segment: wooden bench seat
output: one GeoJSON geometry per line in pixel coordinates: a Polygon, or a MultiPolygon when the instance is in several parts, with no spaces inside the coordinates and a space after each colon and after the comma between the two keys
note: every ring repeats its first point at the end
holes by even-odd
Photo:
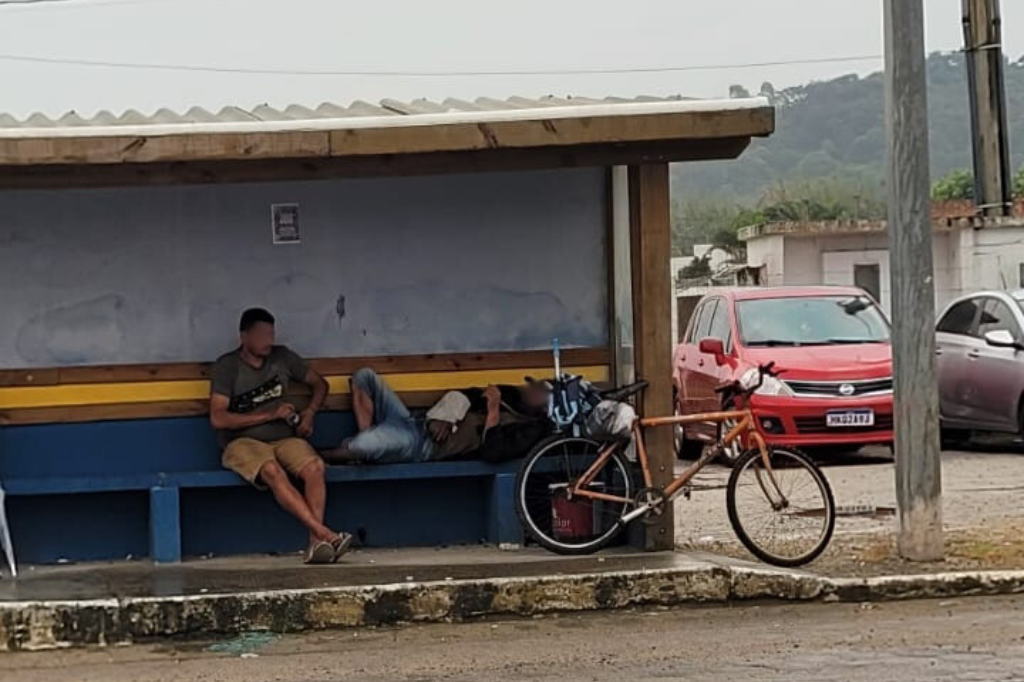
{"type": "MultiPolygon", "coordinates": [[[[219,470],[143,474],[116,476],[11,478],[3,480],[3,487],[9,497],[103,493],[148,490],[150,499],[149,533],[151,557],[158,562],[176,562],[181,560],[180,492],[187,489],[240,487],[250,485],[232,472],[219,470]]],[[[360,466],[328,466],[326,476],[328,484],[357,483],[367,481],[406,481],[463,478],[490,478],[487,508],[488,520],[488,540],[500,546],[521,545],[522,533],[514,509],[514,492],[517,463],[495,465],[474,461],[360,466]]]]}

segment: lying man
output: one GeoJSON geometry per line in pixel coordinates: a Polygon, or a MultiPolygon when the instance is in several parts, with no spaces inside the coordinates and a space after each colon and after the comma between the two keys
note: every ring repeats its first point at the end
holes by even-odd
{"type": "Polygon", "coordinates": [[[240,347],[217,360],[212,371],[210,406],[210,422],[218,433],[223,450],[222,463],[258,488],[270,488],[280,506],[298,519],[309,530],[309,547],[305,559],[307,563],[329,563],[337,560],[352,544],[352,535],[338,533],[324,525],[326,499],[325,464],[306,439],[313,434],[314,415],[326,399],[328,383],[288,347],[275,345],[274,317],[264,309],[249,309],[243,313],[240,323],[240,347]],[[290,382],[304,383],[314,391],[309,406],[300,413],[286,399],[290,382]],[[289,476],[302,481],[302,495],[293,485],[289,476]]]}
{"type": "Polygon", "coordinates": [[[487,461],[498,462],[525,455],[530,447],[550,432],[552,426],[547,418],[547,391],[540,386],[531,384],[519,387],[504,386],[448,392],[429,412],[424,423],[418,422],[388,385],[371,369],[361,369],[352,376],[351,389],[358,434],[333,450],[321,454],[330,463],[370,463],[379,464],[463,459],[474,454],[487,461]]]}

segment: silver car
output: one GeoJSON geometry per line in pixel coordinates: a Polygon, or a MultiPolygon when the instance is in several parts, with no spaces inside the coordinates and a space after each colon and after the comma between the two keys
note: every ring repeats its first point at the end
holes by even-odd
{"type": "Polygon", "coordinates": [[[1014,292],[981,292],[957,299],[942,313],[937,326],[937,345],[941,420],[946,440],[956,440],[972,431],[982,431],[1024,434],[1024,308],[1024,291],[1014,292]]]}

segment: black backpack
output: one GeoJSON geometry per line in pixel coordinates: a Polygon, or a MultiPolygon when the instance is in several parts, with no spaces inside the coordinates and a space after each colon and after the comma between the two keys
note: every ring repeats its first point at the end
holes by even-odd
{"type": "Polygon", "coordinates": [[[540,419],[498,426],[487,430],[482,444],[478,453],[479,458],[483,461],[495,464],[506,462],[521,458],[528,454],[535,445],[552,432],[551,423],[545,419],[540,419]]]}

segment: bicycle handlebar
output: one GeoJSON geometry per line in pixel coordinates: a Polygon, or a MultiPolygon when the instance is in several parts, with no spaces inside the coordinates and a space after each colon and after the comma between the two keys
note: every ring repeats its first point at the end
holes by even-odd
{"type": "Polygon", "coordinates": [[[757,370],[759,375],[757,383],[747,388],[743,388],[739,380],[734,381],[715,388],[715,393],[722,394],[733,391],[740,395],[749,396],[753,395],[756,391],[762,387],[766,376],[777,377],[783,372],[774,370],[775,361],[766,364],[758,366],[757,370]]]}
{"type": "Polygon", "coordinates": [[[645,380],[640,380],[631,384],[611,390],[601,392],[600,395],[604,399],[620,402],[643,390],[649,386],[649,382],[645,380]]]}

